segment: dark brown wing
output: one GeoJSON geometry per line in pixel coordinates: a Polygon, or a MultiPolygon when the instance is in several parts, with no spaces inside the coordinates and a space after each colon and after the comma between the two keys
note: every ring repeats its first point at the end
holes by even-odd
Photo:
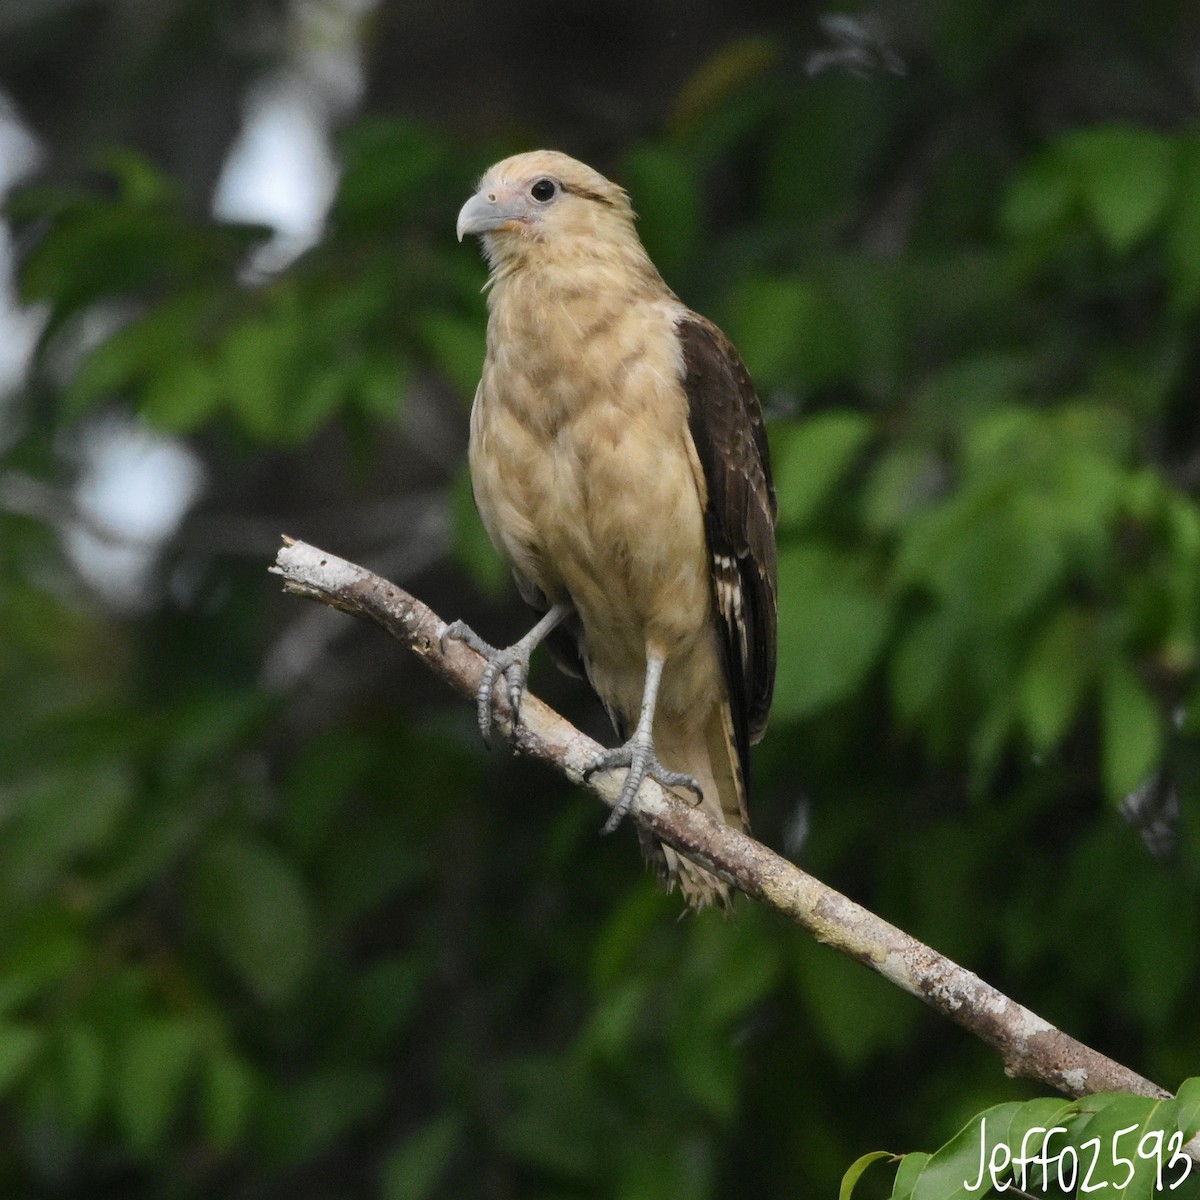
{"type": "Polygon", "coordinates": [[[776,503],[761,407],[751,379],[734,346],[715,325],[694,313],[677,323],[683,354],[684,386],[689,406],[689,428],[707,483],[706,528],[712,563],[713,592],[720,621],[724,665],[744,779],[749,780],[749,748],[765,731],[773,691],[776,661],[777,588],[775,532],[776,503]]]}

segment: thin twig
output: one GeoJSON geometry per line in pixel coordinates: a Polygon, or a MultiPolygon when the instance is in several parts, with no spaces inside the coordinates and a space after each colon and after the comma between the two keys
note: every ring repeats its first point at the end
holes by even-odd
{"type": "MultiPolygon", "coordinates": [[[[750,896],[803,927],[818,940],[851,956],[986,1042],[999,1053],[1008,1075],[1032,1080],[1072,1097],[1115,1090],[1159,1098],[1169,1098],[1167,1090],[1068,1036],[976,976],[809,875],[752,838],[720,824],[647,780],[642,786],[631,814],[642,826],[692,860],[723,877],[750,896]]],[[[485,661],[458,639],[440,644],[446,624],[419,600],[371,572],[306,544],[286,538],[272,571],[285,579],[285,590],[377,622],[464,696],[474,697],[485,661]]],[[[624,773],[598,773],[585,783],[584,772],[601,747],[530,693],[523,698],[520,724],[514,736],[507,704],[498,690],[497,724],[523,754],[543,762],[613,807],[619,796],[624,773]]]]}

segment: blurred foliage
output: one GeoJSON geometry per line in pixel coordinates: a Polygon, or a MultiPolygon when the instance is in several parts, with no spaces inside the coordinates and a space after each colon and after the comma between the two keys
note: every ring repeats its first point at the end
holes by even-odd
{"type": "MultiPolygon", "coordinates": [[[[668,125],[598,165],[631,188],[648,248],[677,292],[725,326],[742,349],[768,408],[780,502],[781,657],[773,727],[758,753],[753,813],[758,835],[1074,1034],[1172,1089],[1199,1063],[1200,899],[1198,644],[1200,633],[1200,421],[1200,126],[1189,109],[1146,115],[1168,47],[1198,38],[1185,5],[1150,5],[1120,37],[1081,39],[1075,12],[1031,3],[941,4],[904,76],[797,72],[793,33],[728,46],[684,87],[668,125]],[[1089,66],[1122,81],[1091,95],[1089,66]],[[1035,76],[1062,102],[1038,108],[1035,76]]],[[[687,918],[642,875],[631,836],[598,841],[599,812],[544,776],[480,751],[467,709],[423,692],[398,654],[367,688],[329,651],[292,692],[264,687],[263,661],[300,606],[274,603],[265,567],[172,546],[162,575],[187,567],[204,585],[138,616],[110,614],[70,574],[54,528],[0,511],[0,1106],[0,1190],[14,1196],[694,1198],[828,1194],[866,1151],[947,1146],[900,1165],[896,1195],[943,1195],[939,1164],[959,1169],[982,1109],[1017,1123],[1069,1107],[1004,1078],[996,1059],[894,989],[744,901],[733,915],[687,918]]],[[[368,116],[342,134],[344,174],[325,238],[283,273],[271,273],[265,232],[199,221],[175,184],[134,150],[108,151],[96,186],[38,183],[13,196],[8,215],[29,243],[19,287],[48,317],[0,471],[61,480],[58,449],[98,411],[127,409],[243,474],[289,471],[324,496],[331,437],[354,447],[343,489],[369,470],[419,386],[440,379],[467,404],[483,357],[483,267],[474,248],[454,245],[453,216],[483,166],[532,138],[477,145],[399,117],[368,116]]],[[[495,606],[502,569],[479,533],[459,465],[437,477],[456,526],[455,561],[408,583],[492,637],[517,634],[521,615],[495,606]]],[[[1071,1107],[1084,1137],[1100,1105],[1071,1107]]],[[[854,1195],[881,1194],[875,1166],[854,1195]]]]}

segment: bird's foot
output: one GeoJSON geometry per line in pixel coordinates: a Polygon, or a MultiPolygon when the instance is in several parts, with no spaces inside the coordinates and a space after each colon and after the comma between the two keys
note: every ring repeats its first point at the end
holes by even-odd
{"type": "Polygon", "coordinates": [[[497,649],[482,639],[464,621],[456,620],[445,626],[439,640],[441,651],[445,652],[447,640],[460,640],[481,656],[489,660],[498,653],[497,649]]]}
{"type": "Polygon", "coordinates": [[[623,746],[601,752],[584,773],[585,781],[598,771],[624,767],[629,769],[617,803],[602,829],[602,834],[610,834],[618,827],[628,812],[643,780],[648,777],[667,787],[684,787],[694,792],[699,802],[703,795],[701,786],[692,775],[667,769],[658,759],[650,735],[636,732],[623,746]]]}
{"type": "Polygon", "coordinates": [[[461,640],[488,662],[475,695],[478,724],[485,743],[490,745],[494,716],[493,692],[497,679],[504,677],[514,731],[519,719],[520,703],[526,684],[532,647],[525,646],[525,639],[507,648],[497,649],[482,639],[462,621],[456,621],[446,626],[440,640],[443,650],[448,639],[461,640]]]}

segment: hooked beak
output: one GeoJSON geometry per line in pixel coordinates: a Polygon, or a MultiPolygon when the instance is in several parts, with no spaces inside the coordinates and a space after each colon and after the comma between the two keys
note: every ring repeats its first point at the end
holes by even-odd
{"type": "Polygon", "coordinates": [[[457,238],[460,243],[466,235],[478,235],[493,231],[515,221],[523,221],[528,219],[527,207],[520,196],[503,197],[495,191],[486,192],[480,191],[468,199],[459,212],[456,226],[457,238]]]}

